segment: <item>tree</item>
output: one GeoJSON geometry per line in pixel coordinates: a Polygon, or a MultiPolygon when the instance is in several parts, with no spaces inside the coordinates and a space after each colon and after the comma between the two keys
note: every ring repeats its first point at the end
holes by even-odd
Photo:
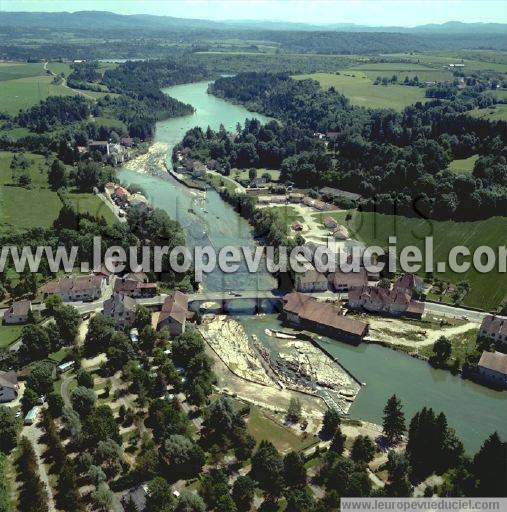
{"type": "Polygon", "coordinates": [[[388,400],[384,409],[383,426],[383,430],[384,434],[390,443],[397,442],[406,430],[404,413],[403,412],[401,402],[394,394],[388,400]]]}
{"type": "Polygon", "coordinates": [[[89,323],[88,330],[85,339],[85,350],[87,354],[92,355],[96,354],[101,351],[110,344],[111,339],[115,331],[114,322],[112,318],[104,316],[102,313],[98,313],[92,317],[89,323]]]}
{"type": "Polygon", "coordinates": [[[228,478],[225,472],[221,469],[212,468],[203,478],[202,481],[200,493],[204,500],[209,510],[215,509],[221,497],[229,494],[228,478]]]}
{"type": "Polygon", "coordinates": [[[148,494],[146,504],[146,508],[147,512],[167,512],[172,509],[174,502],[171,486],[169,484],[164,478],[158,476],[149,482],[148,487],[148,494]]]}
{"type": "Polygon", "coordinates": [[[18,499],[19,510],[31,512],[48,512],[48,497],[46,488],[39,475],[36,455],[31,442],[26,437],[22,437],[19,446],[19,454],[17,461],[21,483],[19,490],[19,501],[18,499]]]}
{"type": "Polygon", "coordinates": [[[79,386],[85,387],[91,389],[93,389],[94,385],[94,380],[92,374],[83,369],[80,369],[77,373],[77,377],[76,379],[79,386]]]}
{"type": "Polygon", "coordinates": [[[48,182],[53,190],[57,190],[60,188],[67,186],[67,178],[64,166],[60,160],[55,159],[52,164],[50,170],[48,174],[48,182]]]}
{"type": "Polygon", "coordinates": [[[83,426],[83,432],[87,445],[92,446],[97,446],[100,441],[105,441],[109,439],[113,440],[119,445],[122,441],[119,431],[119,428],[111,408],[107,405],[100,405],[92,409],[91,413],[84,419],[83,426]]]}
{"type": "Polygon", "coordinates": [[[77,335],[79,326],[81,322],[81,317],[77,310],[73,306],[67,305],[57,307],[53,314],[57,326],[65,345],[72,345],[77,335]]]}
{"type": "Polygon", "coordinates": [[[93,501],[96,505],[98,509],[104,512],[110,511],[114,499],[114,495],[109,487],[106,482],[101,482],[96,489],[91,493],[91,497],[93,501]]]}
{"type": "Polygon", "coordinates": [[[389,279],[387,278],[381,278],[377,284],[378,287],[389,290],[391,287],[391,283],[389,279]]]}
{"type": "Polygon", "coordinates": [[[252,478],[257,481],[262,489],[273,496],[279,496],[283,486],[283,462],[278,452],[272,443],[263,439],[252,458],[251,471],[252,478]]]}
{"type": "Polygon", "coordinates": [[[250,510],[253,501],[255,489],[255,483],[250,477],[246,476],[239,476],[234,483],[232,492],[232,496],[239,512],[246,512],[250,510]]]}
{"type": "Polygon", "coordinates": [[[133,326],[137,328],[140,332],[146,327],[151,326],[151,311],[146,307],[139,304],[136,308],[135,318],[133,326]]]}
{"type": "Polygon", "coordinates": [[[287,510],[293,512],[313,512],[315,509],[315,501],[309,489],[305,488],[301,489],[292,489],[286,494],[287,502],[287,510]]]}
{"type": "Polygon", "coordinates": [[[369,436],[358,435],[354,441],[351,451],[351,459],[355,462],[359,464],[367,464],[373,460],[375,452],[375,447],[369,436]]]}
{"type": "Polygon", "coordinates": [[[91,464],[88,469],[87,474],[87,475],[91,483],[96,487],[98,487],[101,483],[106,481],[107,480],[107,476],[106,475],[100,466],[98,466],[91,464]]]}
{"type": "Polygon", "coordinates": [[[332,408],[326,410],[323,420],[323,424],[321,434],[324,439],[330,439],[334,434],[336,430],[339,426],[341,422],[339,413],[336,409],[332,408]]]}
{"type": "Polygon", "coordinates": [[[96,456],[97,460],[105,470],[109,476],[114,475],[120,471],[121,467],[121,463],[123,455],[121,446],[112,439],[108,439],[99,441],[96,452],[96,456]]]}
{"type": "Polygon", "coordinates": [[[340,427],[339,426],[336,430],[331,442],[329,450],[339,455],[342,455],[345,447],[346,436],[342,433],[342,431],[340,427]]]}
{"type": "Polygon", "coordinates": [[[53,385],[53,366],[47,362],[41,362],[34,364],[28,377],[26,383],[27,388],[31,388],[38,395],[45,395],[49,392],[53,385]]]}
{"type": "Polygon", "coordinates": [[[445,363],[451,355],[452,351],[452,346],[450,340],[444,336],[442,336],[434,343],[433,348],[434,357],[437,362],[441,364],[445,363]]]}
{"type": "Polygon", "coordinates": [[[485,440],[480,449],[475,456],[473,460],[472,470],[476,480],[477,484],[476,494],[481,497],[494,496],[504,496],[507,488],[506,461],[507,459],[507,443],[501,441],[496,431],[485,440]]]}
{"type": "Polygon", "coordinates": [[[410,473],[410,469],[408,460],[404,454],[398,453],[391,449],[388,454],[388,460],[386,466],[388,472],[389,482],[386,487],[386,492],[389,497],[409,497],[412,495],[413,489],[408,477],[410,473]]]}
{"type": "Polygon", "coordinates": [[[42,325],[29,324],[23,328],[21,336],[22,342],[21,353],[29,360],[41,360],[48,356],[51,347],[46,330],[42,325]]]}
{"type": "Polygon", "coordinates": [[[188,478],[195,476],[200,472],[205,461],[205,456],[202,449],[188,437],[176,434],[171,436],[165,441],[163,451],[164,457],[168,465],[174,473],[188,478]]]}
{"type": "Polygon", "coordinates": [[[90,414],[95,404],[97,398],[95,392],[91,389],[81,386],[77,386],[73,391],[71,397],[72,404],[73,408],[77,411],[82,418],[90,414]]]}
{"type": "Polygon", "coordinates": [[[44,303],[46,308],[47,313],[51,316],[53,315],[56,310],[57,309],[63,305],[63,301],[61,297],[57,295],[50,295],[45,299],[44,303]]]}
{"type": "Polygon", "coordinates": [[[64,404],[62,396],[57,392],[53,392],[48,395],[47,399],[48,405],[48,409],[52,417],[55,418],[61,416],[64,404]]]}
{"type": "Polygon", "coordinates": [[[38,402],[39,395],[31,388],[27,387],[25,391],[21,400],[21,403],[23,414],[27,414],[29,410],[33,408],[38,402]]]}
{"type": "Polygon", "coordinates": [[[0,452],[3,452],[7,454],[15,447],[17,436],[17,421],[13,410],[5,406],[0,406],[0,452]]]}
{"type": "Polygon", "coordinates": [[[58,497],[59,509],[78,511],[83,510],[83,506],[79,492],[79,488],[77,483],[77,479],[74,462],[71,459],[67,458],[61,470],[58,482],[58,497]]]}
{"type": "Polygon", "coordinates": [[[173,512],[206,512],[206,507],[204,501],[198,495],[188,491],[183,490],[180,496],[177,504],[173,512]]]}
{"type": "Polygon", "coordinates": [[[287,415],[287,420],[291,422],[295,423],[299,421],[301,417],[302,407],[301,401],[295,397],[291,397],[288,408],[287,415]]]}
{"type": "Polygon", "coordinates": [[[306,469],[304,465],[304,461],[298,453],[294,452],[289,452],[284,458],[283,462],[284,466],[284,476],[285,484],[289,487],[301,487],[306,485],[307,477],[306,469]]]}

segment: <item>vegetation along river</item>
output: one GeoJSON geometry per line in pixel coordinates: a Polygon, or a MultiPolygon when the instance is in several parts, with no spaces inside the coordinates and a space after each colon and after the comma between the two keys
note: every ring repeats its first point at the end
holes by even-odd
{"type": "MultiPolygon", "coordinates": [[[[351,417],[382,423],[382,410],[388,397],[395,393],[403,400],[407,419],[425,405],[446,413],[451,426],[456,428],[467,449],[474,452],[490,433],[497,430],[503,439],[507,439],[507,393],[494,391],[439,370],[432,369],[427,363],[381,346],[364,344],[354,347],[338,341],[322,338],[322,346],[336,357],[359,380],[366,383],[350,411],[351,417]]],[[[204,193],[192,191],[172,178],[160,164],[160,158],[153,154],[153,160],[147,162],[142,174],[136,169],[123,169],[119,175],[125,184],[135,183],[141,186],[154,206],[165,210],[185,228],[189,245],[211,244],[217,249],[227,245],[254,245],[251,227],[227,204],[222,201],[217,193],[211,190],[204,193]]],[[[207,82],[170,87],[164,91],[179,100],[193,105],[196,111],[193,115],[158,122],[155,142],[164,150],[163,157],[170,167],[173,147],[182,139],[186,131],[195,126],[206,129],[208,125],[216,130],[222,123],[229,132],[234,130],[237,123],[253,117],[265,122],[265,117],[207,94],[207,82]]],[[[207,277],[205,287],[210,290],[230,290],[271,289],[276,283],[265,271],[252,276],[247,273],[227,274],[217,271],[207,277]]],[[[265,327],[276,328],[281,325],[273,314],[261,317],[241,316],[240,320],[250,334],[256,334],[266,342],[265,327]]]]}

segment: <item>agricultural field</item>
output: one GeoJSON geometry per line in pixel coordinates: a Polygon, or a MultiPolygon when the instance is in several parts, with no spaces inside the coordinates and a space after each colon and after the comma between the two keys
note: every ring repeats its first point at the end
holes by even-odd
{"type": "Polygon", "coordinates": [[[488,70],[503,73],[507,73],[507,61],[501,57],[502,52],[477,52],[463,50],[465,51],[450,51],[419,53],[401,53],[385,55],[386,58],[395,58],[409,62],[442,69],[452,63],[463,63],[465,71],[484,71],[488,70]]]}
{"type": "Polygon", "coordinates": [[[390,77],[396,74],[400,83],[407,75],[410,78],[417,76],[421,82],[428,81],[444,81],[453,79],[452,73],[444,68],[436,69],[419,64],[407,63],[369,63],[356,66],[347,70],[349,72],[354,72],[356,71],[364,73],[370,80],[375,80],[378,76],[385,77],[390,77]]]}
{"type": "Polygon", "coordinates": [[[503,103],[501,104],[497,104],[493,106],[487,108],[481,109],[475,109],[468,112],[468,114],[472,116],[477,118],[486,119],[490,121],[507,121],[507,104],[503,103]]]}
{"type": "MultiPolygon", "coordinates": [[[[419,102],[426,102],[424,89],[418,87],[398,85],[374,85],[373,81],[379,72],[375,71],[373,80],[367,76],[364,71],[348,69],[340,71],[340,74],[326,73],[316,73],[304,75],[297,75],[292,77],[299,80],[308,79],[313,79],[318,81],[323,89],[327,89],[333,87],[348,98],[353,105],[371,108],[390,108],[401,112],[406,106],[419,102]]],[[[390,75],[396,74],[390,71],[390,75]]]]}
{"type": "MultiPolygon", "coordinates": [[[[7,231],[13,231],[17,232],[36,227],[50,228],[57,217],[62,205],[59,195],[48,187],[46,170],[47,164],[44,156],[33,154],[26,154],[32,164],[28,170],[32,180],[31,186],[27,188],[15,185],[12,181],[12,173],[10,167],[12,152],[0,152],[0,233],[7,231]]],[[[99,198],[91,194],[76,194],[70,193],[69,198],[76,206],[80,213],[87,212],[94,214],[98,213],[109,222],[113,223],[115,219],[113,214],[102,202],[99,198]]]]}
{"type": "MultiPolygon", "coordinates": [[[[505,219],[501,217],[496,217],[485,220],[471,222],[435,221],[397,216],[354,211],[350,221],[344,221],[353,238],[360,240],[367,245],[377,245],[387,248],[389,236],[396,236],[398,252],[405,246],[413,245],[419,248],[423,253],[424,262],[424,237],[432,236],[434,244],[434,266],[438,261],[447,262],[450,249],[456,246],[465,246],[473,253],[476,248],[485,245],[494,249],[507,243],[507,234],[505,228],[505,219]]],[[[488,310],[496,309],[504,299],[507,286],[507,274],[493,271],[482,274],[472,268],[464,273],[457,274],[446,268],[446,272],[440,273],[435,272],[434,276],[453,283],[466,280],[470,283],[471,288],[464,300],[464,304],[488,310]]]]}
{"type": "MultiPolygon", "coordinates": [[[[51,96],[66,96],[80,94],[92,100],[103,97],[107,92],[81,91],[70,88],[63,84],[54,84],[54,77],[48,74],[41,63],[0,63],[0,112],[6,112],[11,115],[17,114],[19,110],[28,108],[51,96]]],[[[58,73],[63,72],[67,75],[71,70],[68,63],[48,63],[49,70],[58,73]]],[[[104,63],[103,70],[117,65],[110,63],[104,63]]]]}
{"type": "Polygon", "coordinates": [[[472,172],[475,164],[478,158],[478,155],[473,155],[470,157],[465,159],[461,159],[453,160],[449,165],[449,170],[456,174],[468,173],[472,172]]]}

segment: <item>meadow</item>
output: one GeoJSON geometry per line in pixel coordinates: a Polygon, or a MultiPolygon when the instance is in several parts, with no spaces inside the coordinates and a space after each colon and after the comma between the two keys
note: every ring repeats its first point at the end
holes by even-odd
{"type": "Polygon", "coordinates": [[[491,107],[486,108],[482,109],[475,109],[467,113],[470,115],[477,118],[486,119],[490,121],[507,121],[507,104],[503,103],[501,104],[497,104],[491,107]]]}
{"type": "MultiPolygon", "coordinates": [[[[57,217],[61,208],[62,203],[57,193],[49,188],[47,182],[47,162],[43,156],[29,153],[26,155],[32,163],[28,171],[32,179],[32,185],[28,188],[17,186],[12,182],[12,173],[10,166],[13,153],[8,152],[0,152],[0,233],[11,232],[17,232],[36,227],[50,228],[57,217]]],[[[73,203],[79,213],[89,212],[93,215],[100,215],[110,223],[114,223],[116,219],[110,209],[106,207],[100,199],[92,194],[81,194],[69,193],[69,198],[73,203]]]]}
{"type": "Polygon", "coordinates": [[[475,164],[478,158],[478,155],[473,155],[470,157],[465,159],[461,159],[453,160],[449,165],[449,170],[454,173],[459,174],[472,172],[475,164]]]}
{"type": "MultiPolygon", "coordinates": [[[[351,69],[340,71],[340,74],[326,73],[315,73],[303,75],[295,75],[293,78],[300,80],[307,79],[313,79],[318,81],[323,89],[327,89],[333,87],[348,98],[353,105],[370,108],[390,108],[401,112],[407,106],[413,104],[419,101],[423,102],[426,101],[424,89],[418,87],[398,85],[374,85],[372,79],[368,78],[364,71],[351,69]]],[[[388,72],[384,71],[390,76],[394,74],[392,70],[388,72]]],[[[375,77],[382,72],[374,71],[375,77]]]]}
{"type": "MultiPolygon", "coordinates": [[[[398,253],[404,247],[412,245],[424,251],[424,237],[432,236],[434,245],[434,267],[438,261],[447,262],[449,251],[456,246],[465,246],[473,253],[476,248],[483,245],[493,248],[498,256],[498,247],[507,244],[507,233],[505,227],[505,218],[496,217],[485,220],[471,222],[437,221],[415,218],[354,211],[350,220],[345,220],[346,212],[330,213],[340,222],[348,227],[352,238],[359,240],[368,246],[373,245],[388,247],[388,236],[396,236],[398,253]]],[[[494,271],[482,274],[472,268],[464,273],[457,274],[446,268],[445,272],[440,273],[434,272],[435,276],[454,284],[466,279],[470,284],[471,288],[464,301],[465,305],[490,310],[496,309],[504,300],[507,287],[507,274],[494,271]]],[[[425,275],[422,270],[419,275],[425,275]]]]}

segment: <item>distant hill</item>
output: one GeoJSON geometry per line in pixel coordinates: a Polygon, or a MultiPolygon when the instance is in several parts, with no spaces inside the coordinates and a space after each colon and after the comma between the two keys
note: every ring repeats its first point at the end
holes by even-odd
{"type": "Polygon", "coordinates": [[[81,29],[88,27],[96,29],[102,28],[113,29],[150,29],[154,30],[173,29],[202,29],[223,30],[232,29],[239,30],[298,31],[378,32],[407,33],[417,33],[474,34],[484,33],[505,35],[507,31],[507,24],[493,23],[466,23],[451,21],[441,24],[430,24],[412,27],[396,27],[369,26],[347,23],[313,24],[278,21],[246,20],[237,20],[217,21],[142,14],[132,15],[125,15],[104,11],[50,12],[6,12],[0,11],[0,25],[14,27],[33,27],[81,29]]]}

